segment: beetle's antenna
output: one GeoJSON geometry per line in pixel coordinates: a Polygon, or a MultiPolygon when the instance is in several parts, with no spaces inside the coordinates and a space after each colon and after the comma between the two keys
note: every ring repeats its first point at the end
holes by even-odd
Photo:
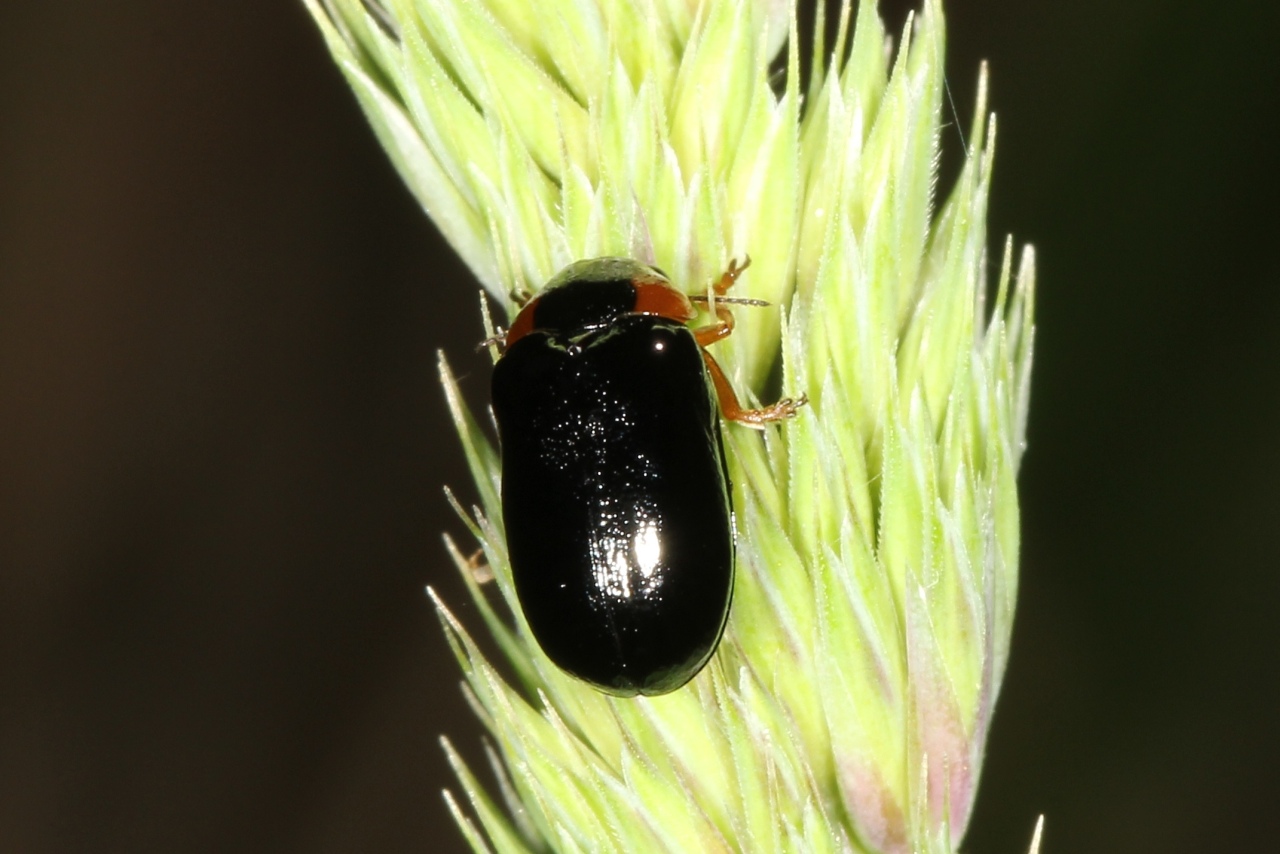
{"type": "Polygon", "coordinates": [[[951,110],[953,116],[955,120],[955,124],[962,148],[967,158],[972,156],[972,153],[965,138],[963,127],[957,110],[948,81],[945,75],[943,77],[944,88],[951,110]]]}
{"type": "MultiPolygon", "coordinates": [[[[715,303],[721,303],[761,307],[766,307],[772,304],[767,301],[754,298],[747,298],[716,296],[714,299],[715,303]]],[[[709,303],[711,299],[708,295],[702,294],[688,295],[689,301],[709,303]]]]}

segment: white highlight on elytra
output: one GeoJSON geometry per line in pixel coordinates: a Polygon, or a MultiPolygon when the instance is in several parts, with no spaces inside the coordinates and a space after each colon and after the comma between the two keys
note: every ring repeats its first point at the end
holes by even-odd
{"type": "Polygon", "coordinates": [[[660,581],[659,569],[661,565],[662,547],[659,526],[656,520],[649,519],[642,522],[637,533],[631,537],[606,535],[599,539],[593,555],[593,574],[597,589],[611,599],[630,599],[635,595],[646,597],[654,593],[660,581]]]}

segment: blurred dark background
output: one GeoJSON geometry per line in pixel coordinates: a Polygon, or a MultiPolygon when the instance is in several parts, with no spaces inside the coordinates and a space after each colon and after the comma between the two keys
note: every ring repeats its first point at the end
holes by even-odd
{"type": "MultiPolygon", "coordinates": [[[[269,851],[462,851],[438,792],[452,783],[436,739],[444,731],[474,756],[479,734],[422,589],[432,583],[470,619],[439,533],[457,529],[440,487],[467,483],[433,372],[437,347],[452,354],[470,391],[482,396],[488,375],[471,350],[480,333],[473,283],[399,184],[298,2],[126,3],[6,4],[0,18],[0,849],[6,852],[269,851]]],[[[979,60],[992,62],[992,105],[1001,117],[992,213],[993,245],[1010,231],[1039,250],[1038,343],[1024,495],[1022,591],[1013,653],[967,847],[972,852],[1024,852],[1037,814],[1047,813],[1045,852],[1266,850],[1280,834],[1280,396],[1280,274],[1275,158],[1280,150],[1280,11],[1270,2],[954,2],[949,5],[951,90],[967,125],[979,60]]],[[[883,9],[896,28],[909,4],[889,3],[883,9]]]]}

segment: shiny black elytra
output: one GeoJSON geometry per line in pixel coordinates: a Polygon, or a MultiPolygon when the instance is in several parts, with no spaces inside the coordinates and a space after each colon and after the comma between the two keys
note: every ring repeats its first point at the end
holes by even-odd
{"type": "MultiPolygon", "coordinates": [[[[733,588],[734,546],[730,490],[717,410],[717,397],[726,418],[757,426],[792,415],[804,399],[757,410],[742,409],[719,366],[703,348],[733,331],[732,317],[723,305],[716,305],[717,323],[695,330],[685,325],[697,315],[691,303],[658,270],[624,258],[600,258],[571,264],[525,305],[502,340],[505,348],[493,373],[492,400],[501,442],[503,517],[517,596],[530,629],[547,656],[560,668],[604,691],[623,696],[663,694],[681,687],[701,670],[715,650],[725,626],[733,588]]],[[[745,267],[731,266],[714,288],[721,295],[745,267]]]]}

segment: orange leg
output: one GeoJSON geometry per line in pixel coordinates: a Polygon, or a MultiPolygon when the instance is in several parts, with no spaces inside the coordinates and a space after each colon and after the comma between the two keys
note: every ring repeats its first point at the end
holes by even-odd
{"type": "MultiPolygon", "coordinates": [[[[714,310],[719,322],[693,330],[698,344],[703,347],[728,337],[734,329],[734,319],[728,308],[720,305],[715,305],[714,310]]],[[[731,260],[728,267],[712,288],[716,297],[723,297],[741,275],[750,265],[751,261],[748,255],[740,266],[736,259],[731,260]]]]}
{"type": "MultiPolygon", "coordinates": [[[[734,318],[727,305],[715,304],[714,309],[718,322],[693,330],[695,339],[702,350],[704,361],[711,377],[724,419],[762,430],[766,424],[795,416],[799,407],[807,404],[807,398],[803,394],[798,400],[784,399],[768,407],[757,409],[748,409],[743,407],[719,364],[705,347],[729,336],[734,329],[734,318]]],[[[734,259],[712,289],[716,297],[723,297],[751,262],[747,255],[741,265],[734,259]]],[[[768,303],[753,301],[764,306],[768,303]]]]}
{"type": "Polygon", "coordinates": [[[726,306],[717,305],[715,309],[718,322],[692,330],[699,347],[704,347],[710,344],[727,338],[732,332],[735,326],[733,315],[726,306]]]}
{"type": "Polygon", "coordinates": [[[803,395],[798,399],[785,398],[770,406],[759,409],[747,409],[742,406],[722,369],[715,360],[707,351],[703,349],[702,354],[716,391],[723,417],[727,420],[736,422],[755,429],[764,429],[766,424],[792,417],[796,414],[799,408],[807,403],[807,397],[803,395]]]}
{"type": "Polygon", "coordinates": [[[731,260],[728,267],[717,282],[712,288],[717,296],[724,296],[744,271],[750,266],[751,262],[750,255],[744,256],[744,260],[740,266],[735,258],[731,260]]]}

